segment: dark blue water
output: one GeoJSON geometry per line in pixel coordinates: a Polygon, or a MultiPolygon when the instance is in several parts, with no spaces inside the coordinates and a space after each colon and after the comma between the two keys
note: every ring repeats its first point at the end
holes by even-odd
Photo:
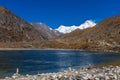
{"type": "Polygon", "coordinates": [[[83,51],[65,50],[23,50],[19,51],[0,51],[0,77],[8,76],[13,74],[16,70],[16,68],[19,68],[20,72],[20,74],[35,74],[39,73],[54,72],[63,71],[67,69],[69,67],[75,68],[75,69],[88,66],[90,64],[94,65],[98,65],[106,63],[111,63],[119,60],[120,62],[120,54],[107,53],[105,54],[101,52],[83,51]]]}

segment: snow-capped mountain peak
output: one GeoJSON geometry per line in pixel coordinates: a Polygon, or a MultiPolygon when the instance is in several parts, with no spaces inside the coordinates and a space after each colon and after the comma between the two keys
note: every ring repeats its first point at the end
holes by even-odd
{"type": "Polygon", "coordinates": [[[69,33],[75,30],[76,29],[84,29],[95,26],[96,24],[94,21],[90,20],[86,20],[84,23],[79,26],[74,26],[76,25],[70,26],[66,26],[62,25],[60,26],[56,29],[54,29],[60,32],[66,34],[64,33],[69,33]]]}

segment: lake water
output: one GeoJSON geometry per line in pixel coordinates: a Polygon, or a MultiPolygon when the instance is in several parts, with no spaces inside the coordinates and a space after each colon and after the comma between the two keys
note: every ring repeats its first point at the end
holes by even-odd
{"type": "Polygon", "coordinates": [[[20,74],[32,74],[43,73],[54,72],[63,71],[67,69],[69,67],[75,68],[76,69],[88,66],[89,64],[96,65],[111,63],[113,63],[117,61],[120,61],[120,54],[106,53],[106,54],[102,52],[85,51],[65,50],[15,50],[17,51],[13,50],[15,51],[0,51],[0,77],[11,76],[14,72],[15,74],[16,68],[19,68],[20,72],[20,74]]]}

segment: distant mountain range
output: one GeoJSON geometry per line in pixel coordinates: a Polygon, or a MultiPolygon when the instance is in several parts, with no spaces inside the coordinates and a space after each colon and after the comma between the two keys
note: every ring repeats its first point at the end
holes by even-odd
{"type": "Polygon", "coordinates": [[[64,33],[69,33],[77,29],[82,29],[82,30],[87,28],[92,27],[96,25],[96,23],[91,20],[88,20],[86,21],[82,24],[79,26],[74,26],[76,25],[70,26],[66,26],[62,25],[60,26],[56,29],[54,29],[60,32],[66,34],[64,33]]]}
{"type": "Polygon", "coordinates": [[[112,51],[119,51],[120,53],[120,15],[114,17],[108,18],[97,24],[91,20],[87,20],[87,21],[79,26],[61,26],[56,29],[55,30],[50,28],[50,27],[43,23],[29,23],[17,16],[7,9],[7,8],[0,6],[0,48],[30,48],[49,49],[78,49],[89,50],[93,50],[112,51]]]}

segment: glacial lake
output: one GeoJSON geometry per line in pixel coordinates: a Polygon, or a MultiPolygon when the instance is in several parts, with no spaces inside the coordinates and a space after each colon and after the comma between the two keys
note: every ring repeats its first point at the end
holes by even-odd
{"type": "Polygon", "coordinates": [[[34,74],[43,73],[56,72],[63,71],[71,67],[75,69],[86,67],[90,64],[93,65],[98,65],[105,64],[114,63],[118,61],[119,63],[120,59],[120,55],[119,53],[115,53],[101,52],[89,51],[71,50],[13,50],[9,50],[7,51],[0,51],[0,78],[2,78],[6,76],[10,76],[14,73],[16,72],[16,68],[19,68],[19,73],[23,75],[26,74],[34,74]]]}

